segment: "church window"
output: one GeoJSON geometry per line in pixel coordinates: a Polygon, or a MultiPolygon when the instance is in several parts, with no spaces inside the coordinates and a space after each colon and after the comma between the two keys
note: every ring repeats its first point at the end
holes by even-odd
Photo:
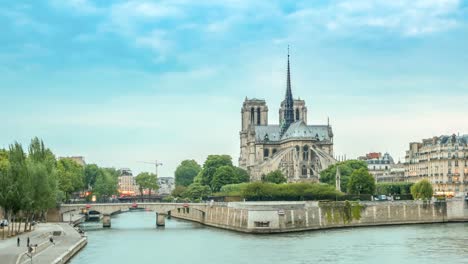
{"type": "Polygon", "coordinates": [[[261,122],[261,113],[260,108],[257,108],[257,125],[259,125],[261,124],[260,120],[261,122]]]}
{"type": "Polygon", "coordinates": [[[297,122],[300,118],[299,114],[299,110],[300,109],[296,108],[296,113],[295,111],[296,115],[296,120],[297,122]]]}
{"type": "Polygon", "coordinates": [[[302,174],[303,176],[307,176],[307,169],[305,165],[303,165],[302,168],[302,174]]]}
{"type": "Polygon", "coordinates": [[[265,158],[269,157],[269,149],[264,149],[264,156],[265,158]]]}
{"type": "Polygon", "coordinates": [[[276,154],[277,150],[275,147],[272,152],[272,155],[276,154]]]}
{"type": "Polygon", "coordinates": [[[310,168],[310,175],[313,176],[314,174],[313,170],[314,169],[310,168]]]}
{"type": "Polygon", "coordinates": [[[300,150],[300,147],[298,146],[295,147],[297,152],[301,151],[300,150]]]}
{"type": "Polygon", "coordinates": [[[250,122],[252,124],[254,124],[254,108],[252,107],[251,109],[250,122]]]}
{"type": "Polygon", "coordinates": [[[307,145],[303,147],[303,160],[309,160],[309,148],[307,145]]]}

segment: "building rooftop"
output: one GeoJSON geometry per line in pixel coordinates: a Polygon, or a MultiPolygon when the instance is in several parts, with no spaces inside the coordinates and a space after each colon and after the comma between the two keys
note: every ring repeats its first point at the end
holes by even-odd
{"type": "Polygon", "coordinates": [[[307,125],[302,121],[296,121],[289,126],[289,127],[281,138],[281,127],[278,125],[265,125],[255,126],[256,142],[269,141],[273,142],[278,141],[292,139],[314,139],[318,141],[326,140],[330,140],[330,136],[331,128],[326,125],[307,125]]]}

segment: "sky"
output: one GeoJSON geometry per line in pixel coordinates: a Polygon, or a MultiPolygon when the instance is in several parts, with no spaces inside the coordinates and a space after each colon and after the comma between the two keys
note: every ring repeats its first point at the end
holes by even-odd
{"type": "Polygon", "coordinates": [[[57,156],[84,156],[87,163],[95,163],[101,166],[132,169],[134,173],[154,170],[153,166],[144,162],[157,160],[163,164],[159,170],[159,176],[173,176],[175,168],[183,159],[194,159],[202,164],[208,154],[229,154],[236,165],[239,154],[240,109],[245,98],[264,98],[268,103],[270,124],[278,123],[278,110],[285,93],[287,48],[290,44],[293,97],[306,100],[309,124],[326,124],[328,117],[333,128],[335,154],[353,158],[369,152],[388,152],[397,160],[403,161],[409,142],[446,134],[468,134],[468,1],[446,0],[344,0],[326,1],[178,0],[160,1],[138,0],[42,0],[17,1],[0,0],[0,148],[6,148],[16,140],[26,146],[34,136],[40,137],[57,156]]]}

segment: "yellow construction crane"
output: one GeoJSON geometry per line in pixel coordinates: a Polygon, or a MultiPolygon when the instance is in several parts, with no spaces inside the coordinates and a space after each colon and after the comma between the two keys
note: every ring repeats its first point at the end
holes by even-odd
{"type": "Polygon", "coordinates": [[[162,163],[158,162],[158,160],[153,161],[155,162],[141,161],[138,162],[142,163],[151,164],[155,166],[155,173],[157,177],[158,175],[158,167],[163,165],[162,163]]]}

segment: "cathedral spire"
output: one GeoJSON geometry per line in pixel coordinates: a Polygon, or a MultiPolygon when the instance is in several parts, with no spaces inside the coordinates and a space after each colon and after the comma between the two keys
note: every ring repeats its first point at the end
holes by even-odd
{"type": "Polygon", "coordinates": [[[287,69],[287,84],[285,97],[284,104],[284,122],[282,125],[282,129],[281,134],[285,134],[284,133],[287,129],[294,121],[294,103],[292,93],[291,83],[290,68],[290,61],[289,46],[288,44],[288,48],[287,69]]]}

